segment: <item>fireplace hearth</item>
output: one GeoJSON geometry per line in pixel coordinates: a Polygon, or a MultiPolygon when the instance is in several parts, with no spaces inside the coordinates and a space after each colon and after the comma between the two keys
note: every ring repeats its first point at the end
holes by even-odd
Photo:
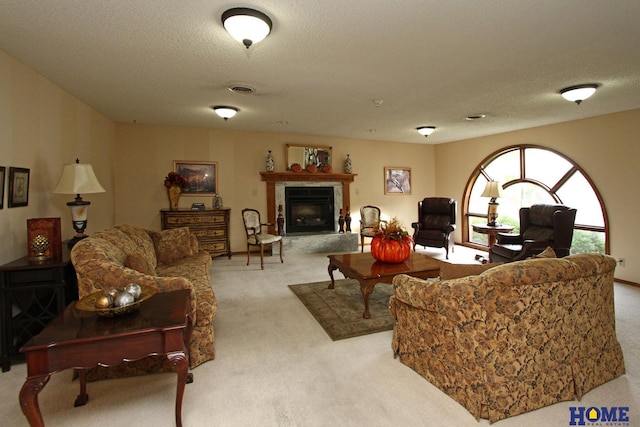
{"type": "Polygon", "coordinates": [[[287,234],[304,233],[330,232],[335,231],[334,210],[334,187],[319,187],[307,186],[299,187],[291,186],[285,188],[285,225],[287,234]]]}

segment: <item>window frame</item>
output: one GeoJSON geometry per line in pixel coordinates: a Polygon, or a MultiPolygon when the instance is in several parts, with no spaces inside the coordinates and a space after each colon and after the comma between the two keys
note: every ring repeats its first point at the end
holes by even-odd
{"type": "Polygon", "coordinates": [[[510,181],[502,183],[504,189],[516,184],[526,183],[538,186],[549,194],[558,204],[563,204],[561,199],[556,193],[578,171],[586,180],[598,200],[602,214],[604,226],[596,226],[576,223],[573,230],[580,230],[604,233],[604,246],[606,254],[610,254],[610,230],[607,210],[600,193],[589,175],[572,159],[558,151],[547,147],[533,144],[520,144],[502,148],[493,152],[483,159],[473,171],[468,179],[464,190],[462,202],[462,245],[481,250],[488,250],[488,246],[474,242],[469,239],[471,226],[470,219],[480,217],[487,218],[487,212],[469,212],[471,192],[477,180],[481,176],[488,181],[492,179],[485,170],[491,163],[503,155],[513,152],[518,150],[519,168],[519,177],[510,181]],[[527,178],[526,171],[526,149],[537,149],[550,152],[562,158],[571,164],[569,170],[551,187],[537,180],[527,178]]]}

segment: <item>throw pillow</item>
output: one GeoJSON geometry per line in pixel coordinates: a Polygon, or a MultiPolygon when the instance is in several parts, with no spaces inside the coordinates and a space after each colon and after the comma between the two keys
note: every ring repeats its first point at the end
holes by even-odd
{"type": "Polygon", "coordinates": [[[152,237],[157,257],[159,264],[168,264],[194,254],[191,247],[190,232],[187,227],[182,227],[180,228],[170,229],[159,232],[153,232],[152,237]]]}
{"type": "Polygon", "coordinates": [[[542,252],[538,254],[532,256],[532,258],[557,258],[557,256],[554,250],[549,246],[547,246],[547,248],[542,252]]]}
{"type": "Polygon", "coordinates": [[[460,264],[442,263],[440,269],[440,280],[446,280],[469,276],[477,275],[491,268],[501,264],[501,263],[473,264],[460,264]]]}
{"type": "Polygon", "coordinates": [[[139,272],[143,274],[154,276],[156,273],[154,268],[149,261],[145,255],[139,252],[135,252],[128,255],[125,260],[125,266],[129,268],[139,272]]]}

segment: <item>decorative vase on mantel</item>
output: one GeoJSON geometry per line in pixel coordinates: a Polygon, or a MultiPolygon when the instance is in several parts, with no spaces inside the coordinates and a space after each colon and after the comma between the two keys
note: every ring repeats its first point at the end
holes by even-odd
{"type": "Polygon", "coordinates": [[[352,162],[348,153],[344,162],[344,173],[349,174],[353,173],[352,172],[352,162]]]}
{"type": "Polygon", "coordinates": [[[181,186],[176,184],[172,184],[171,186],[167,188],[167,192],[169,200],[170,206],[170,210],[176,210],[178,209],[178,205],[181,194],[181,186]]]}
{"type": "Polygon", "coordinates": [[[274,172],[275,167],[275,163],[273,155],[271,150],[269,150],[266,162],[266,171],[269,172],[274,172]]]}

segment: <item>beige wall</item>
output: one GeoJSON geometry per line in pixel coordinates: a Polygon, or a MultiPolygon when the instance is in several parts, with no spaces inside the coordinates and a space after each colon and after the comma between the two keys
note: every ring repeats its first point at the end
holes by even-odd
{"type": "MultiPolygon", "coordinates": [[[[461,201],[465,184],[476,165],[489,154],[503,147],[516,144],[535,144],[550,147],[571,158],[581,166],[594,182],[603,196],[608,212],[611,229],[611,254],[626,259],[626,266],[617,268],[616,277],[640,284],[640,256],[633,250],[640,233],[637,216],[640,211],[638,192],[640,149],[640,109],[587,119],[434,146],[428,145],[281,134],[153,126],[114,123],[0,50],[0,166],[11,166],[31,169],[29,206],[7,208],[7,179],[5,183],[4,209],[0,210],[0,264],[26,255],[26,219],[37,217],[61,217],[63,240],[73,235],[67,203],[73,196],[51,194],[64,164],[78,159],[93,165],[98,178],[107,192],[85,196],[91,203],[87,233],[118,223],[129,223],[153,229],[160,228],[159,209],[169,207],[162,180],[172,168],[174,160],[216,161],[219,165],[219,190],[225,205],[232,208],[232,251],[245,250],[240,212],[243,207],[255,207],[266,213],[265,185],[260,179],[268,149],[272,150],[276,160],[276,171],[284,170],[286,143],[333,146],[334,172],[342,172],[342,164],[347,152],[351,155],[356,178],[351,188],[351,208],[356,232],[359,207],[366,204],[379,205],[387,217],[397,216],[408,228],[415,219],[417,201],[426,196],[449,196],[461,201]],[[383,170],[386,165],[412,168],[412,195],[384,195],[383,170]]],[[[181,206],[188,207],[193,202],[211,203],[211,198],[182,197],[181,206]]],[[[458,230],[455,241],[462,240],[458,230]]]]}
{"type": "Polygon", "coordinates": [[[31,70],[0,50],[0,166],[6,167],[4,207],[0,212],[0,228],[2,235],[0,242],[0,263],[5,263],[27,255],[27,240],[26,219],[40,217],[60,217],[62,224],[62,239],[69,239],[74,235],[69,209],[65,203],[74,199],[74,195],[54,195],[50,193],[57,183],[63,164],[73,162],[77,157],[83,162],[93,164],[96,175],[107,192],[85,196],[90,203],[88,233],[112,224],[114,216],[112,168],[114,124],[109,120],[40,75],[31,70]],[[30,168],[29,202],[27,207],[7,208],[9,167],[30,168]]]}
{"type": "MultiPolygon", "coordinates": [[[[625,259],[625,267],[617,267],[615,277],[621,279],[640,283],[640,254],[634,246],[640,241],[640,221],[637,216],[640,211],[640,192],[638,186],[640,182],[640,109],[586,119],[439,145],[435,147],[437,194],[450,196],[462,201],[465,184],[478,163],[495,151],[507,146],[521,144],[533,144],[552,148],[569,157],[587,173],[603,197],[609,218],[611,254],[615,257],[625,259]]],[[[456,241],[461,241],[460,226],[456,233],[456,241]]]]}
{"type": "MultiPolygon", "coordinates": [[[[352,229],[356,232],[359,216],[359,207],[368,204],[378,205],[387,217],[397,216],[410,230],[410,223],[416,220],[417,200],[435,193],[435,176],[432,146],[415,144],[318,137],[298,135],[139,125],[118,123],[116,127],[116,151],[118,160],[114,164],[116,195],[116,222],[133,224],[153,229],[160,228],[160,209],[169,207],[163,180],[167,173],[173,169],[173,160],[218,161],[218,189],[226,207],[231,207],[231,247],[234,252],[246,251],[245,235],[240,212],[245,207],[257,208],[266,216],[266,186],[259,173],[264,170],[268,150],[272,150],[276,164],[276,171],[285,171],[285,147],[288,143],[332,146],[333,168],[336,173],[343,173],[343,163],[347,153],[352,157],[355,180],[351,187],[351,208],[353,219],[352,229]],[[384,195],[384,166],[408,167],[412,169],[412,195],[384,195]]],[[[180,207],[190,207],[191,203],[202,202],[211,207],[212,197],[181,196],[180,207]]]]}

